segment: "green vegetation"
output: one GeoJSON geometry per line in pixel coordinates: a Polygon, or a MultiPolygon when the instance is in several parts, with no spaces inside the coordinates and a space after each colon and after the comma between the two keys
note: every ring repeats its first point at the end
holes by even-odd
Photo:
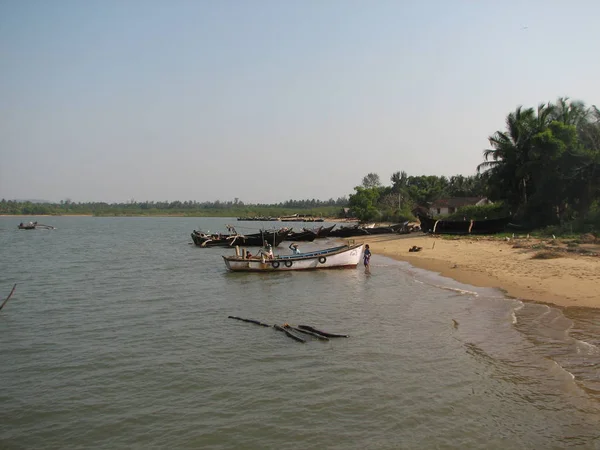
{"type": "Polygon", "coordinates": [[[443,176],[408,176],[405,171],[394,173],[391,177],[392,186],[381,186],[381,184],[373,184],[373,179],[380,180],[376,174],[369,174],[363,178],[363,185],[355,187],[355,193],[349,196],[349,205],[353,213],[360,219],[364,221],[401,221],[414,219],[413,211],[418,207],[426,207],[432,202],[443,197],[484,197],[486,190],[485,177],[479,174],[468,177],[459,175],[448,178],[443,176]]]}
{"type": "Polygon", "coordinates": [[[583,231],[599,227],[600,176],[600,111],[595,106],[588,108],[583,103],[561,98],[555,103],[540,104],[537,109],[520,107],[508,115],[506,121],[506,131],[498,131],[488,139],[492,148],[484,152],[485,160],[477,169],[487,176],[488,194],[490,198],[503,200],[511,211],[526,225],[537,228],[548,226],[568,227],[578,231],[583,231]]]}
{"type": "Polygon", "coordinates": [[[375,173],[367,175],[349,198],[349,204],[359,219],[366,220],[401,220],[410,217],[415,208],[428,206],[437,199],[448,197],[488,197],[494,205],[462,207],[451,218],[467,217],[475,219],[500,217],[510,213],[516,222],[528,228],[541,230],[545,234],[559,234],[600,230],[600,111],[596,106],[586,107],[584,103],[561,98],[555,103],[540,104],[536,109],[519,107],[506,118],[506,130],[498,131],[488,138],[491,148],[483,151],[484,161],[477,168],[477,175],[465,177],[409,176],[404,172],[396,172],[391,178],[392,185],[388,187],[372,182],[380,179],[375,173]]]}
{"type": "Polygon", "coordinates": [[[457,212],[448,215],[447,218],[451,220],[462,220],[465,216],[473,220],[492,219],[504,217],[507,215],[506,206],[501,202],[498,202],[479,206],[465,206],[458,209],[457,212]]]}

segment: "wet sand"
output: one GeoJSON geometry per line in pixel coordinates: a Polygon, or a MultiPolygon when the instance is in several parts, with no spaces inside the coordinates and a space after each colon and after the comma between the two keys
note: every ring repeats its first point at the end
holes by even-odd
{"type": "MultiPolygon", "coordinates": [[[[554,240],[544,241],[525,238],[511,239],[466,237],[456,238],[428,236],[420,233],[405,235],[387,235],[363,237],[355,239],[369,243],[374,257],[371,261],[376,264],[376,255],[380,254],[399,260],[407,261],[416,267],[436,272],[466,284],[484,287],[493,287],[502,289],[510,296],[526,300],[532,300],[567,307],[571,306],[600,308],[600,257],[567,252],[567,245],[554,240]],[[541,252],[546,253],[551,252],[554,257],[550,259],[535,259],[541,252]],[[408,252],[412,246],[423,247],[420,252],[408,252]]],[[[600,254],[600,243],[593,245],[582,245],[579,251],[584,249],[593,253],[600,254]]]]}

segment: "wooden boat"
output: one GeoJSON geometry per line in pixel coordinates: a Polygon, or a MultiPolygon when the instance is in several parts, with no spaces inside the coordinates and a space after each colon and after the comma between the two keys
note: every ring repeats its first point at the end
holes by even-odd
{"type": "Polygon", "coordinates": [[[25,230],[46,229],[55,229],[55,227],[47,225],[42,224],[38,224],[37,220],[36,222],[21,223],[18,225],[18,229],[25,230]]]}
{"type": "Polygon", "coordinates": [[[356,268],[362,256],[364,244],[357,244],[355,245],[346,245],[310,252],[292,255],[276,256],[271,259],[264,256],[258,257],[245,258],[245,250],[241,255],[229,256],[223,256],[224,261],[228,270],[238,272],[238,271],[249,272],[271,272],[301,270],[331,269],[344,268],[356,268]]]}
{"type": "Polygon", "coordinates": [[[303,228],[304,231],[312,231],[312,232],[316,233],[316,238],[323,238],[328,237],[333,229],[336,225],[335,223],[333,226],[327,227],[321,226],[312,230],[306,229],[308,228],[303,228]]]}
{"type": "Polygon", "coordinates": [[[341,227],[335,230],[332,230],[329,234],[330,237],[351,237],[356,236],[367,235],[370,233],[366,229],[362,228],[357,225],[353,226],[347,227],[341,227]]]}
{"type": "Polygon", "coordinates": [[[294,222],[299,221],[298,216],[298,214],[292,214],[294,215],[281,216],[279,219],[280,221],[287,222],[294,222]]]}
{"type": "Polygon", "coordinates": [[[195,230],[190,234],[195,245],[201,247],[232,247],[238,245],[263,247],[265,241],[275,247],[279,246],[288,234],[290,230],[283,229],[272,231],[262,231],[258,233],[247,234],[245,235],[236,233],[230,234],[205,234],[195,230]]]}
{"type": "Polygon", "coordinates": [[[438,220],[424,216],[418,214],[418,218],[421,223],[421,231],[433,234],[452,234],[456,235],[473,234],[493,234],[503,232],[506,228],[512,217],[507,217],[496,219],[472,220],[455,221],[449,220],[438,220]]]}
{"type": "Polygon", "coordinates": [[[287,235],[284,240],[289,241],[311,242],[316,239],[317,235],[314,231],[308,230],[303,230],[302,232],[296,232],[290,231],[287,235]]]}

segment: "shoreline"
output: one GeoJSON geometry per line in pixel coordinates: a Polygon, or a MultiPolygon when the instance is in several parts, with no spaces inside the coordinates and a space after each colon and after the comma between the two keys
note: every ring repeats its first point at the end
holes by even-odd
{"type": "MultiPolygon", "coordinates": [[[[498,288],[509,297],[563,307],[579,307],[600,308],[600,295],[598,291],[600,284],[600,258],[596,256],[589,256],[561,251],[544,250],[540,250],[543,244],[541,240],[521,238],[504,240],[484,236],[478,237],[456,237],[444,238],[437,236],[408,234],[410,235],[384,235],[359,238],[363,242],[369,244],[374,255],[378,254],[398,260],[405,261],[418,268],[431,271],[465,284],[481,287],[498,288]],[[552,257],[547,259],[535,258],[541,252],[552,253],[552,257]],[[420,252],[409,252],[408,249],[413,246],[423,247],[420,252]]],[[[600,251],[600,244],[591,244],[589,249],[600,251]]]]}
{"type": "MultiPolygon", "coordinates": [[[[155,214],[149,215],[137,214],[125,215],[127,214],[117,215],[102,215],[96,216],[93,214],[36,214],[32,215],[0,214],[0,217],[32,218],[39,217],[82,217],[117,218],[121,217],[134,218],[187,218],[233,218],[236,216],[197,216],[181,214],[155,214]]],[[[338,218],[324,218],[324,221],[298,221],[293,223],[317,224],[327,222],[327,223],[354,224],[358,224],[358,221],[352,219],[338,218]]],[[[282,223],[284,224],[291,221],[241,221],[239,222],[278,223],[282,223]]]]}

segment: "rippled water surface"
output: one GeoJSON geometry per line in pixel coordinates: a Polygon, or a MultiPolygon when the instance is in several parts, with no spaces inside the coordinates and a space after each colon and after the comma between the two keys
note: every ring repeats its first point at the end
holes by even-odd
{"type": "MultiPolygon", "coordinates": [[[[467,286],[374,254],[371,275],[355,270],[269,274],[227,274],[221,256],[232,252],[227,249],[201,249],[189,244],[192,229],[219,231],[234,219],[41,217],[37,221],[56,226],[56,230],[17,231],[16,226],[23,218],[1,217],[0,222],[0,298],[6,296],[15,282],[17,292],[0,314],[0,449],[125,448],[303,449],[494,448],[600,448],[600,314],[593,310],[567,310],[506,298],[498,291],[467,286]],[[229,319],[229,314],[270,323],[307,324],[330,331],[350,334],[350,338],[300,344],[273,329],[229,319]]],[[[335,245],[329,240],[301,245],[305,249],[335,245]]],[[[277,252],[289,253],[284,245],[277,252]]]]}

